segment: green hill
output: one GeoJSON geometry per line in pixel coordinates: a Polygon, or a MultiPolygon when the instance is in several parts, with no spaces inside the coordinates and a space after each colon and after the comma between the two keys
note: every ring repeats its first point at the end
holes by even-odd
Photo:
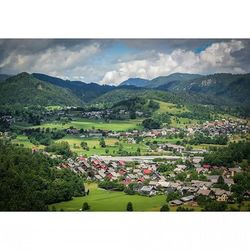
{"type": "Polygon", "coordinates": [[[153,79],[147,83],[146,87],[152,88],[156,88],[163,85],[171,85],[179,82],[191,80],[196,79],[202,77],[202,75],[197,74],[179,73],[174,73],[167,76],[160,76],[156,78],[153,79]]]}
{"type": "Polygon", "coordinates": [[[73,81],[65,80],[55,77],[50,76],[45,74],[33,73],[32,75],[39,80],[47,82],[59,87],[61,87],[71,91],[72,93],[81,99],[85,103],[90,101],[100,96],[101,95],[114,89],[115,87],[107,85],[100,85],[96,83],[87,83],[89,84],[79,81],[73,81]]]}
{"type": "Polygon", "coordinates": [[[0,86],[0,104],[6,104],[13,105],[11,104],[34,105],[38,105],[47,106],[52,105],[75,106],[80,105],[81,103],[80,99],[74,95],[71,91],[60,87],[55,86],[51,84],[37,79],[31,75],[27,73],[21,73],[17,75],[9,78],[2,82],[0,86]]]}

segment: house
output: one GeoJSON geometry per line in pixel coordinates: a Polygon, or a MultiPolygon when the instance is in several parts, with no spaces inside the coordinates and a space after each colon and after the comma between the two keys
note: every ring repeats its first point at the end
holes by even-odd
{"type": "Polygon", "coordinates": [[[203,164],[203,168],[210,169],[211,167],[211,165],[207,164],[203,164]]]}
{"type": "Polygon", "coordinates": [[[229,168],[230,174],[231,172],[231,177],[232,177],[236,176],[234,175],[241,172],[241,168],[234,167],[236,168],[229,168]]]}
{"type": "Polygon", "coordinates": [[[244,196],[245,199],[250,199],[250,191],[246,191],[248,192],[245,192],[243,196],[244,196]]]}
{"type": "Polygon", "coordinates": [[[168,195],[166,194],[172,193],[176,191],[176,189],[172,187],[167,187],[165,190],[165,194],[168,195]]]}
{"type": "Polygon", "coordinates": [[[169,187],[170,183],[165,181],[159,181],[158,183],[160,187],[167,188],[169,187]]]}
{"type": "Polygon", "coordinates": [[[156,181],[150,181],[149,184],[151,186],[155,186],[155,188],[158,184],[158,182],[156,181]]]}
{"type": "Polygon", "coordinates": [[[183,204],[184,203],[180,200],[173,200],[168,203],[172,206],[178,206],[183,204]]]}
{"type": "Polygon", "coordinates": [[[210,196],[210,195],[212,191],[207,189],[199,189],[197,193],[197,195],[206,196],[210,196]]]}
{"type": "Polygon", "coordinates": [[[234,184],[234,180],[232,179],[226,178],[222,178],[224,179],[224,183],[228,185],[229,186],[233,185],[234,184]]]}
{"type": "Polygon", "coordinates": [[[207,179],[211,181],[209,182],[216,183],[217,183],[219,178],[219,175],[210,175],[212,176],[207,176],[207,179]]]}
{"type": "Polygon", "coordinates": [[[126,186],[128,185],[133,181],[131,179],[127,179],[127,178],[121,182],[126,186]]]}
{"type": "Polygon", "coordinates": [[[94,178],[99,181],[103,179],[100,175],[94,175],[94,178]]]}
{"type": "Polygon", "coordinates": [[[120,166],[125,166],[126,162],[125,164],[125,161],[119,160],[118,163],[120,166]]]}
{"type": "Polygon", "coordinates": [[[202,167],[198,167],[197,166],[196,171],[198,174],[207,172],[207,169],[206,169],[202,167]]]}
{"type": "Polygon", "coordinates": [[[170,182],[169,184],[169,188],[170,187],[176,190],[182,186],[178,183],[172,182],[170,182]]]}
{"type": "Polygon", "coordinates": [[[175,152],[182,153],[184,151],[185,147],[178,145],[168,143],[164,145],[164,147],[166,150],[170,150],[175,152]]]}
{"type": "Polygon", "coordinates": [[[143,186],[140,190],[140,194],[145,195],[151,196],[156,195],[156,192],[154,187],[152,186],[143,186]]]}
{"type": "Polygon", "coordinates": [[[216,200],[222,202],[226,202],[231,195],[231,192],[218,188],[211,188],[211,189],[214,193],[216,197],[216,200]]]}
{"type": "Polygon", "coordinates": [[[179,191],[183,194],[181,195],[183,195],[189,192],[190,188],[191,187],[183,186],[185,187],[181,187],[179,191]]]}
{"type": "Polygon", "coordinates": [[[105,172],[103,170],[99,170],[101,171],[98,171],[98,174],[103,178],[107,177],[106,176],[105,172]]]}
{"type": "Polygon", "coordinates": [[[152,170],[150,169],[144,169],[143,172],[144,175],[150,175],[152,172],[152,170]]]}
{"type": "Polygon", "coordinates": [[[175,166],[179,169],[184,170],[188,167],[185,165],[178,164],[178,165],[175,166]]]}
{"type": "Polygon", "coordinates": [[[183,202],[189,202],[194,200],[195,196],[193,195],[188,195],[190,196],[182,197],[180,200],[183,202]]]}
{"type": "Polygon", "coordinates": [[[142,183],[146,180],[142,177],[141,177],[137,179],[138,184],[139,183],[142,183]]]}

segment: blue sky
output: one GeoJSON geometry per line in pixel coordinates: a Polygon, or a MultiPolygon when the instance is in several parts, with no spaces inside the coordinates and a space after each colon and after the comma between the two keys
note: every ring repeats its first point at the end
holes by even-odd
{"type": "Polygon", "coordinates": [[[191,73],[209,74],[222,72],[227,73],[245,73],[250,71],[250,44],[249,40],[229,39],[122,39],[13,39],[0,39],[0,73],[15,74],[25,71],[31,73],[37,72],[72,80],[80,80],[86,82],[96,82],[102,84],[117,84],[131,77],[138,77],[150,79],[164,75],[168,75],[176,72],[191,73]]]}

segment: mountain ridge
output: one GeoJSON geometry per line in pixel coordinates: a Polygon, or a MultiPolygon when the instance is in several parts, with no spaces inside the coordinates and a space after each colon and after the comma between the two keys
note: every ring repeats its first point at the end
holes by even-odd
{"type": "Polygon", "coordinates": [[[37,79],[31,75],[23,71],[22,73],[8,78],[0,84],[0,104],[6,104],[13,105],[11,104],[34,105],[41,105],[45,106],[54,105],[61,105],[70,106],[81,105],[81,100],[74,96],[71,91],[51,84],[37,79]]]}

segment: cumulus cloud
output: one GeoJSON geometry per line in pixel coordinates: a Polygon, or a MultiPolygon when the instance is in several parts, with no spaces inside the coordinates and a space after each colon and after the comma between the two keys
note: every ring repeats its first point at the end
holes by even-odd
{"type": "Polygon", "coordinates": [[[177,72],[194,73],[218,73],[216,72],[244,73],[245,70],[232,54],[244,48],[244,43],[239,40],[232,40],[230,41],[213,43],[204,50],[198,53],[191,50],[181,49],[176,49],[169,53],[162,53],[156,52],[155,56],[140,60],[134,60],[117,63],[115,70],[109,71],[106,73],[101,81],[103,83],[119,83],[131,77],[138,77],[150,79],[160,76],[177,72]]]}
{"type": "Polygon", "coordinates": [[[93,43],[79,48],[71,50],[64,46],[60,45],[50,48],[34,54],[18,53],[14,50],[0,63],[0,67],[2,70],[6,69],[6,71],[14,72],[23,71],[36,72],[40,72],[57,76],[62,75],[67,76],[67,73],[79,75],[81,78],[81,73],[86,67],[86,62],[90,57],[99,52],[100,48],[99,43],[93,43]]]}
{"type": "Polygon", "coordinates": [[[131,77],[139,77],[149,79],[177,72],[194,73],[206,74],[220,72],[241,73],[250,72],[250,40],[244,39],[239,40],[193,39],[85,39],[0,39],[0,73],[15,74],[25,71],[32,73],[37,72],[72,80],[78,80],[88,82],[98,82],[102,84],[117,84],[131,77]]]}

